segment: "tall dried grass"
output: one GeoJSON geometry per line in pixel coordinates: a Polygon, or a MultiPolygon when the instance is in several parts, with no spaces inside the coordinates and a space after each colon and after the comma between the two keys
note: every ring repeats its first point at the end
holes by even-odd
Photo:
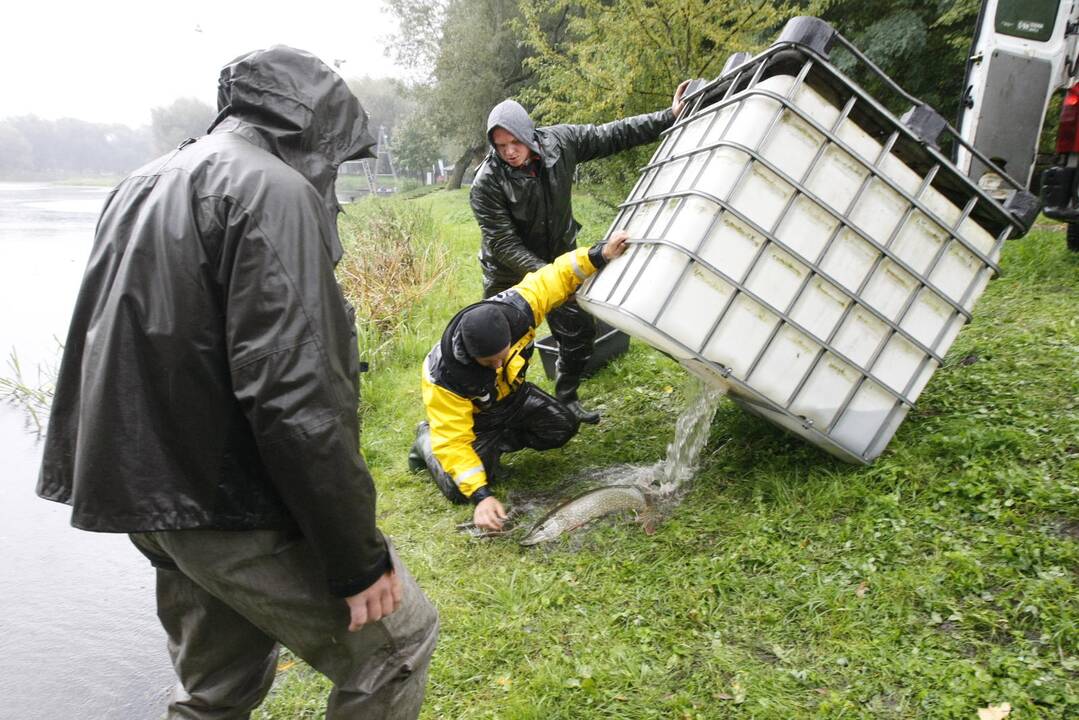
{"type": "Polygon", "coordinates": [[[385,350],[408,321],[409,311],[444,275],[448,266],[447,250],[435,241],[435,225],[429,208],[391,200],[366,202],[356,214],[343,214],[340,229],[345,253],[337,268],[337,277],[345,296],[356,309],[358,334],[365,354],[369,357],[385,350]]]}

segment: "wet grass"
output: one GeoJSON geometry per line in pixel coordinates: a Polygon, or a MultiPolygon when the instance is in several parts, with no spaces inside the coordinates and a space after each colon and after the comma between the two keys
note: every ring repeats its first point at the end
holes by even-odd
{"type": "MultiPolygon", "coordinates": [[[[845,465],[724,401],[717,414],[699,475],[681,505],[648,537],[632,522],[606,521],[550,547],[526,549],[507,543],[475,541],[453,531],[470,511],[447,504],[431,484],[407,471],[405,455],[422,412],[418,384],[420,362],[453,311],[480,296],[477,231],[462,190],[409,201],[430,208],[433,232],[447,253],[443,279],[416,299],[364,380],[364,450],[379,487],[379,521],[440,611],[443,624],[422,718],[541,718],[975,718],[977,709],[1008,701],[1016,718],[1079,717],[1079,395],[1079,257],[1066,252],[1061,232],[1044,228],[1008,245],[1002,262],[1007,274],[991,283],[974,315],[885,454],[868,468],[845,465]]],[[[512,478],[501,491],[549,491],[585,469],[661,460],[690,385],[678,366],[635,340],[629,351],[584,386],[582,396],[606,411],[600,426],[586,427],[563,451],[511,455],[512,478]]],[[[286,656],[275,688],[257,718],[321,717],[329,685],[310,669],[286,656]]],[[[603,234],[611,209],[579,194],[574,203],[588,243],[603,234]]],[[[551,389],[537,365],[531,377],[551,389]]]]}
{"type": "MultiPolygon", "coordinates": [[[[22,413],[27,429],[39,439],[44,433],[55,389],[56,367],[37,365],[32,377],[24,369],[16,350],[12,348],[8,358],[6,375],[0,376],[0,402],[6,402],[22,413]]],[[[62,351],[62,345],[57,341],[57,357],[62,351]]]]}

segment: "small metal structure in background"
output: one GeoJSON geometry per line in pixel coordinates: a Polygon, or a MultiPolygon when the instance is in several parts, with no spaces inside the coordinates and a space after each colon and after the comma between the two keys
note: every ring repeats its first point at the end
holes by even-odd
{"type": "Polygon", "coordinates": [[[962,140],[941,115],[906,93],[826,23],[815,18],[795,18],[771,47],[755,57],[733,56],[721,76],[688,96],[688,112],[670,129],[610,228],[630,231],[631,249],[587,281],[577,299],[592,314],[665,352],[708,383],[725,389],[735,402],[847,461],[869,463],[883,451],[949,348],[993,274],[1006,237],[1027,232],[1040,207],[1035,198],[997,167],[1010,192],[1003,206],[966,177],[937,146],[945,134],[991,168],[994,163],[962,140]],[[829,52],[838,42],[912,109],[901,119],[829,62],[829,52]]]}
{"type": "Polygon", "coordinates": [[[365,176],[370,194],[378,194],[393,193],[397,191],[398,179],[387,135],[384,126],[380,126],[376,146],[375,157],[349,161],[341,164],[339,171],[341,175],[357,175],[361,173],[365,176]],[[380,185],[379,178],[392,178],[393,182],[386,186],[380,185]]]}
{"type": "Polygon", "coordinates": [[[376,158],[363,159],[364,172],[366,176],[371,194],[378,194],[382,192],[392,193],[397,191],[397,175],[384,126],[380,124],[376,149],[376,158]],[[377,180],[381,177],[392,177],[393,181],[392,186],[383,191],[377,180]]]}

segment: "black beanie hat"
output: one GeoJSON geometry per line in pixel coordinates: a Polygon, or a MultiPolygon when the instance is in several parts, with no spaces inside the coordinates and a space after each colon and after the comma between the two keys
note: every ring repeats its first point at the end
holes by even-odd
{"type": "Polygon", "coordinates": [[[459,325],[459,329],[466,351],[474,358],[488,357],[497,354],[510,344],[510,331],[508,322],[503,313],[493,303],[482,303],[462,315],[459,325]]]}

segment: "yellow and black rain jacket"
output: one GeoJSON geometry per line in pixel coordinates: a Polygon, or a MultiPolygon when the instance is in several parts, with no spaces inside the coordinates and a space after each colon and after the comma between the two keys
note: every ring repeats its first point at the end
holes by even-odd
{"type": "Polygon", "coordinates": [[[550,311],[570,298],[584,280],[605,264],[601,245],[589,249],[578,248],[556,258],[554,262],[527,274],[517,285],[482,302],[496,304],[508,320],[511,333],[511,350],[500,370],[496,371],[478,364],[465,351],[459,328],[461,316],[476,305],[463,309],[449,323],[441,338],[428,355],[424,363],[421,383],[422,395],[429,424],[432,452],[465,496],[471,498],[482,488],[479,497],[487,497],[487,475],[481,460],[473,448],[475,415],[506,399],[523,385],[529,361],[533,353],[536,330],[550,311]]]}

